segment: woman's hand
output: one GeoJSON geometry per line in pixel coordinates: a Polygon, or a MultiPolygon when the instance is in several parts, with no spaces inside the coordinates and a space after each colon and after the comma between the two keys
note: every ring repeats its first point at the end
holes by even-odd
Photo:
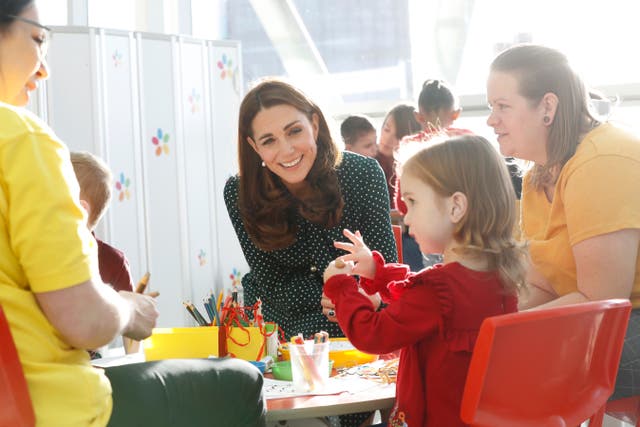
{"type": "Polygon", "coordinates": [[[340,242],[334,242],[335,247],[351,253],[338,258],[346,263],[351,262],[354,264],[349,274],[358,275],[365,278],[374,279],[376,268],[371,250],[366,246],[359,231],[353,233],[346,229],[342,232],[352,243],[340,242]]]}
{"type": "Polygon", "coordinates": [[[333,322],[337,322],[337,319],[335,315],[335,306],[329,298],[324,292],[322,295],[321,301],[322,309],[323,314],[327,317],[329,321],[333,322]]]}
{"type": "MultiPolygon", "coordinates": [[[[334,322],[338,322],[335,313],[335,306],[326,294],[323,293],[321,300],[322,310],[323,314],[327,317],[329,321],[334,322]]],[[[370,300],[374,310],[378,310],[382,302],[381,298],[378,293],[371,295],[367,294],[362,288],[359,288],[359,292],[366,296],[370,300]]]]}
{"type": "Polygon", "coordinates": [[[159,313],[156,306],[156,301],[152,296],[132,292],[120,291],[119,295],[129,303],[131,310],[131,315],[128,323],[123,333],[124,336],[136,340],[140,340],[146,338],[151,335],[153,327],[155,326],[159,313]]]}

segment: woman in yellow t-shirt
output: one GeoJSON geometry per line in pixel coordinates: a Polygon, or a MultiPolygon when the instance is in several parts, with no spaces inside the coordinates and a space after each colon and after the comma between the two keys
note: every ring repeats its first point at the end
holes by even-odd
{"type": "Polygon", "coordinates": [[[158,315],[153,298],[132,294],[119,294],[102,284],[97,273],[96,244],[85,225],[78,198],[78,185],[74,177],[67,149],[41,121],[20,107],[28,102],[29,94],[48,73],[45,57],[50,30],[39,23],[38,11],[33,1],[0,1],[0,231],[0,302],[6,314],[23,367],[38,424],[45,425],[106,425],[111,413],[111,387],[103,373],[91,367],[85,349],[96,348],[109,343],[119,333],[141,340],[149,335],[158,315]]]}
{"type": "Polygon", "coordinates": [[[38,426],[105,426],[109,421],[113,425],[210,425],[212,412],[222,425],[258,425],[264,418],[261,377],[258,371],[242,361],[217,361],[213,360],[152,362],[115,368],[105,376],[104,371],[92,367],[86,350],[104,346],[119,334],[138,340],[149,336],[158,316],[155,300],[151,296],[122,291],[118,293],[100,281],[96,243],[87,227],[79,199],[79,189],[67,148],[44,123],[21,107],[27,104],[30,93],[48,73],[45,57],[50,30],[39,22],[38,10],[33,0],[0,0],[0,304],[6,316],[21,361],[38,426]]]}
{"type": "Polygon", "coordinates": [[[640,394],[640,235],[640,137],[618,126],[598,121],[590,111],[589,95],[582,80],[571,68],[566,57],[554,49],[533,45],[519,45],[506,50],[496,57],[491,66],[487,86],[487,98],[492,111],[487,122],[495,131],[502,154],[533,162],[534,166],[527,172],[523,182],[521,227],[524,237],[529,240],[532,266],[528,279],[532,286],[529,298],[522,301],[520,308],[547,307],[613,298],[629,298],[634,308],[628,329],[613,399],[621,398],[640,394]]]}

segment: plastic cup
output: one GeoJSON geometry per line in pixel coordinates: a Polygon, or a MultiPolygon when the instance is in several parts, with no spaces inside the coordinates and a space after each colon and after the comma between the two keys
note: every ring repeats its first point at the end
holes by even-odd
{"type": "Polygon", "coordinates": [[[296,344],[290,343],[289,346],[293,386],[296,391],[301,393],[308,392],[317,392],[323,389],[329,377],[329,342],[315,343],[310,340],[303,344],[296,344]]]}

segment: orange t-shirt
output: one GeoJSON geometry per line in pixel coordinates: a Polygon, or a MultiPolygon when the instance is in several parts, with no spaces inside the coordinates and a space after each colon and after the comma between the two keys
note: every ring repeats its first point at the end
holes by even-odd
{"type": "MultiPolygon", "coordinates": [[[[572,250],[572,246],[586,239],[624,229],[640,228],[640,136],[610,124],[602,124],[587,134],[578,147],[575,154],[563,167],[555,187],[553,202],[549,202],[543,191],[537,191],[533,188],[529,175],[524,177],[522,200],[522,232],[530,244],[531,258],[536,268],[549,282],[557,294],[561,296],[577,291],[576,266],[572,250]]],[[[630,300],[634,307],[640,307],[640,256],[636,262],[636,273],[630,300]]]]}

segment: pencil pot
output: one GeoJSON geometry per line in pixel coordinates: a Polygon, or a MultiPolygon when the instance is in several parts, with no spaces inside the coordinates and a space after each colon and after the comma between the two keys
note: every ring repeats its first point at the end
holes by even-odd
{"type": "Polygon", "coordinates": [[[306,392],[319,391],[323,389],[329,377],[329,342],[316,343],[313,341],[305,341],[304,344],[296,344],[290,343],[289,347],[291,362],[291,370],[294,389],[298,392],[306,392]]]}
{"type": "Polygon", "coordinates": [[[150,337],[144,340],[143,346],[145,354],[146,361],[174,358],[205,358],[219,355],[219,333],[220,331],[218,327],[179,327],[175,328],[154,328],[150,337]]]}
{"type": "MultiPolygon", "coordinates": [[[[262,359],[265,355],[271,355],[275,359],[277,356],[277,348],[278,344],[277,335],[277,326],[272,323],[267,323],[262,327],[245,327],[240,325],[236,326],[225,327],[226,331],[226,354],[228,355],[246,360],[255,361],[262,359]]],[[[225,354],[222,350],[220,354],[225,354]]]]}

